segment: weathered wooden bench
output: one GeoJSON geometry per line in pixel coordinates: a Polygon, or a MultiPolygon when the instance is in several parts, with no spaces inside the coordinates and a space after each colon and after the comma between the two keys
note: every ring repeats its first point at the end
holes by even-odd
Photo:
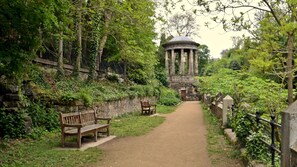
{"type": "Polygon", "coordinates": [[[144,115],[150,115],[156,113],[156,105],[154,104],[150,104],[150,102],[148,101],[140,101],[141,105],[141,114],[144,115]]]}
{"type": "Polygon", "coordinates": [[[65,137],[70,136],[77,136],[77,145],[79,149],[81,146],[81,142],[82,136],[93,134],[94,136],[94,140],[97,141],[98,133],[105,133],[108,137],[109,135],[109,126],[111,118],[97,118],[95,111],[84,111],[86,112],[65,113],[65,114],[61,113],[60,115],[61,129],[61,133],[62,147],[66,146],[65,145],[65,137]],[[105,120],[108,122],[105,124],[99,124],[99,120],[105,120]]]}

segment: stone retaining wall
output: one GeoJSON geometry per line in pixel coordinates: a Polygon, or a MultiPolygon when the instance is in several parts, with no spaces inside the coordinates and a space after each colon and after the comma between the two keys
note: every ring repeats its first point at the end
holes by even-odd
{"type": "Polygon", "coordinates": [[[119,100],[114,101],[106,102],[89,107],[85,106],[81,103],[77,103],[72,105],[64,106],[66,105],[56,105],[56,107],[57,111],[65,113],[70,112],[75,112],[87,110],[94,110],[96,111],[98,116],[103,117],[116,117],[122,115],[126,113],[132,113],[130,112],[140,111],[140,101],[143,100],[148,100],[152,103],[156,103],[156,98],[154,97],[137,97],[133,98],[127,98],[119,100]]]}

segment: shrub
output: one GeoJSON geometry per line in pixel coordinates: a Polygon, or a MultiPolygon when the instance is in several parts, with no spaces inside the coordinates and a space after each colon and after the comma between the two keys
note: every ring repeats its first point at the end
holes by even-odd
{"type": "Polygon", "coordinates": [[[261,133],[257,133],[253,132],[250,136],[247,137],[246,149],[248,158],[254,159],[255,160],[259,160],[264,162],[268,162],[269,160],[269,151],[270,153],[268,146],[264,144],[260,139],[265,140],[265,136],[261,133]]]}
{"type": "Polygon", "coordinates": [[[13,112],[14,113],[5,111],[5,109],[0,109],[0,137],[4,137],[15,138],[24,137],[25,135],[24,116],[24,115],[23,111],[13,112]]]}
{"type": "Polygon", "coordinates": [[[180,101],[179,95],[175,90],[163,87],[163,88],[160,89],[160,98],[158,103],[164,105],[169,106],[173,106],[179,104],[181,100],[180,101]]]}
{"type": "Polygon", "coordinates": [[[245,142],[246,139],[249,135],[249,131],[250,131],[252,127],[252,123],[247,119],[247,113],[243,112],[244,111],[240,111],[235,114],[235,117],[234,117],[230,119],[231,123],[231,127],[233,128],[235,132],[237,137],[242,141],[245,142]]]}
{"type": "Polygon", "coordinates": [[[44,127],[47,131],[51,131],[58,128],[59,126],[59,113],[52,108],[47,108],[44,104],[38,103],[31,103],[31,104],[26,110],[26,111],[32,119],[33,127],[44,127]]]}

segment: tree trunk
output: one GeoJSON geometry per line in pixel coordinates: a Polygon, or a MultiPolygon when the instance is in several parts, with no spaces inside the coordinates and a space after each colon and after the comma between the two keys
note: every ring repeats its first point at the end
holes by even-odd
{"type": "Polygon", "coordinates": [[[97,56],[96,61],[97,68],[96,66],[96,68],[98,72],[100,67],[99,65],[101,61],[102,53],[103,55],[103,50],[105,46],[108,36],[109,33],[107,31],[101,39],[100,42],[97,56]]]}
{"type": "Polygon", "coordinates": [[[77,54],[75,66],[74,72],[74,76],[77,77],[79,76],[79,72],[81,67],[82,51],[82,1],[84,0],[80,0],[78,4],[77,25],[77,48],[76,50],[77,54]]]}
{"type": "Polygon", "coordinates": [[[293,104],[293,78],[294,80],[293,75],[293,68],[292,64],[293,58],[293,40],[294,36],[293,38],[293,33],[288,33],[288,38],[287,53],[288,51],[287,60],[287,68],[288,84],[288,100],[289,106],[292,102],[293,104]]]}
{"type": "Polygon", "coordinates": [[[64,76],[64,72],[63,65],[64,67],[63,60],[63,33],[59,34],[61,35],[59,42],[58,58],[58,76],[64,76]]]}
{"type": "Polygon", "coordinates": [[[100,41],[98,52],[100,53],[97,54],[96,63],[96,70],[99,71],[100,67],[99,65],[101,61],[102,53],[103,55],[103,50],[105,46],[109,33],[109,27],[112,17],[112,13],[109,11],[107,11],[104,13],[105,17],[105,32],[100,41]]]}

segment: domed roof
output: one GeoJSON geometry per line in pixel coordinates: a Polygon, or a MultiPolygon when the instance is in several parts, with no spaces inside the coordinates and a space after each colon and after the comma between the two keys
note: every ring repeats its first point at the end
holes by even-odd
{"type": "Polygon", "coordinates": [[[166,47],[172,45],[177,45],[181,44],[179,45],[188,44],[193,45],[197,47],[199,46],[199,43],[197,43],[189,37],[187,36],[177,36],[179,37],[175,37],[166,43],[162,45],[164,46],[162,47],[166,47]]]}
{"type": "Polygon", "coordinates": [[[179,37],[175,37],[168,42],[168,43],[172,42],[183,41],[187,42],[185,41],[194,42],[196,41],[193,41],[190,37],[186,36],[177,36],[179,37]]]}

